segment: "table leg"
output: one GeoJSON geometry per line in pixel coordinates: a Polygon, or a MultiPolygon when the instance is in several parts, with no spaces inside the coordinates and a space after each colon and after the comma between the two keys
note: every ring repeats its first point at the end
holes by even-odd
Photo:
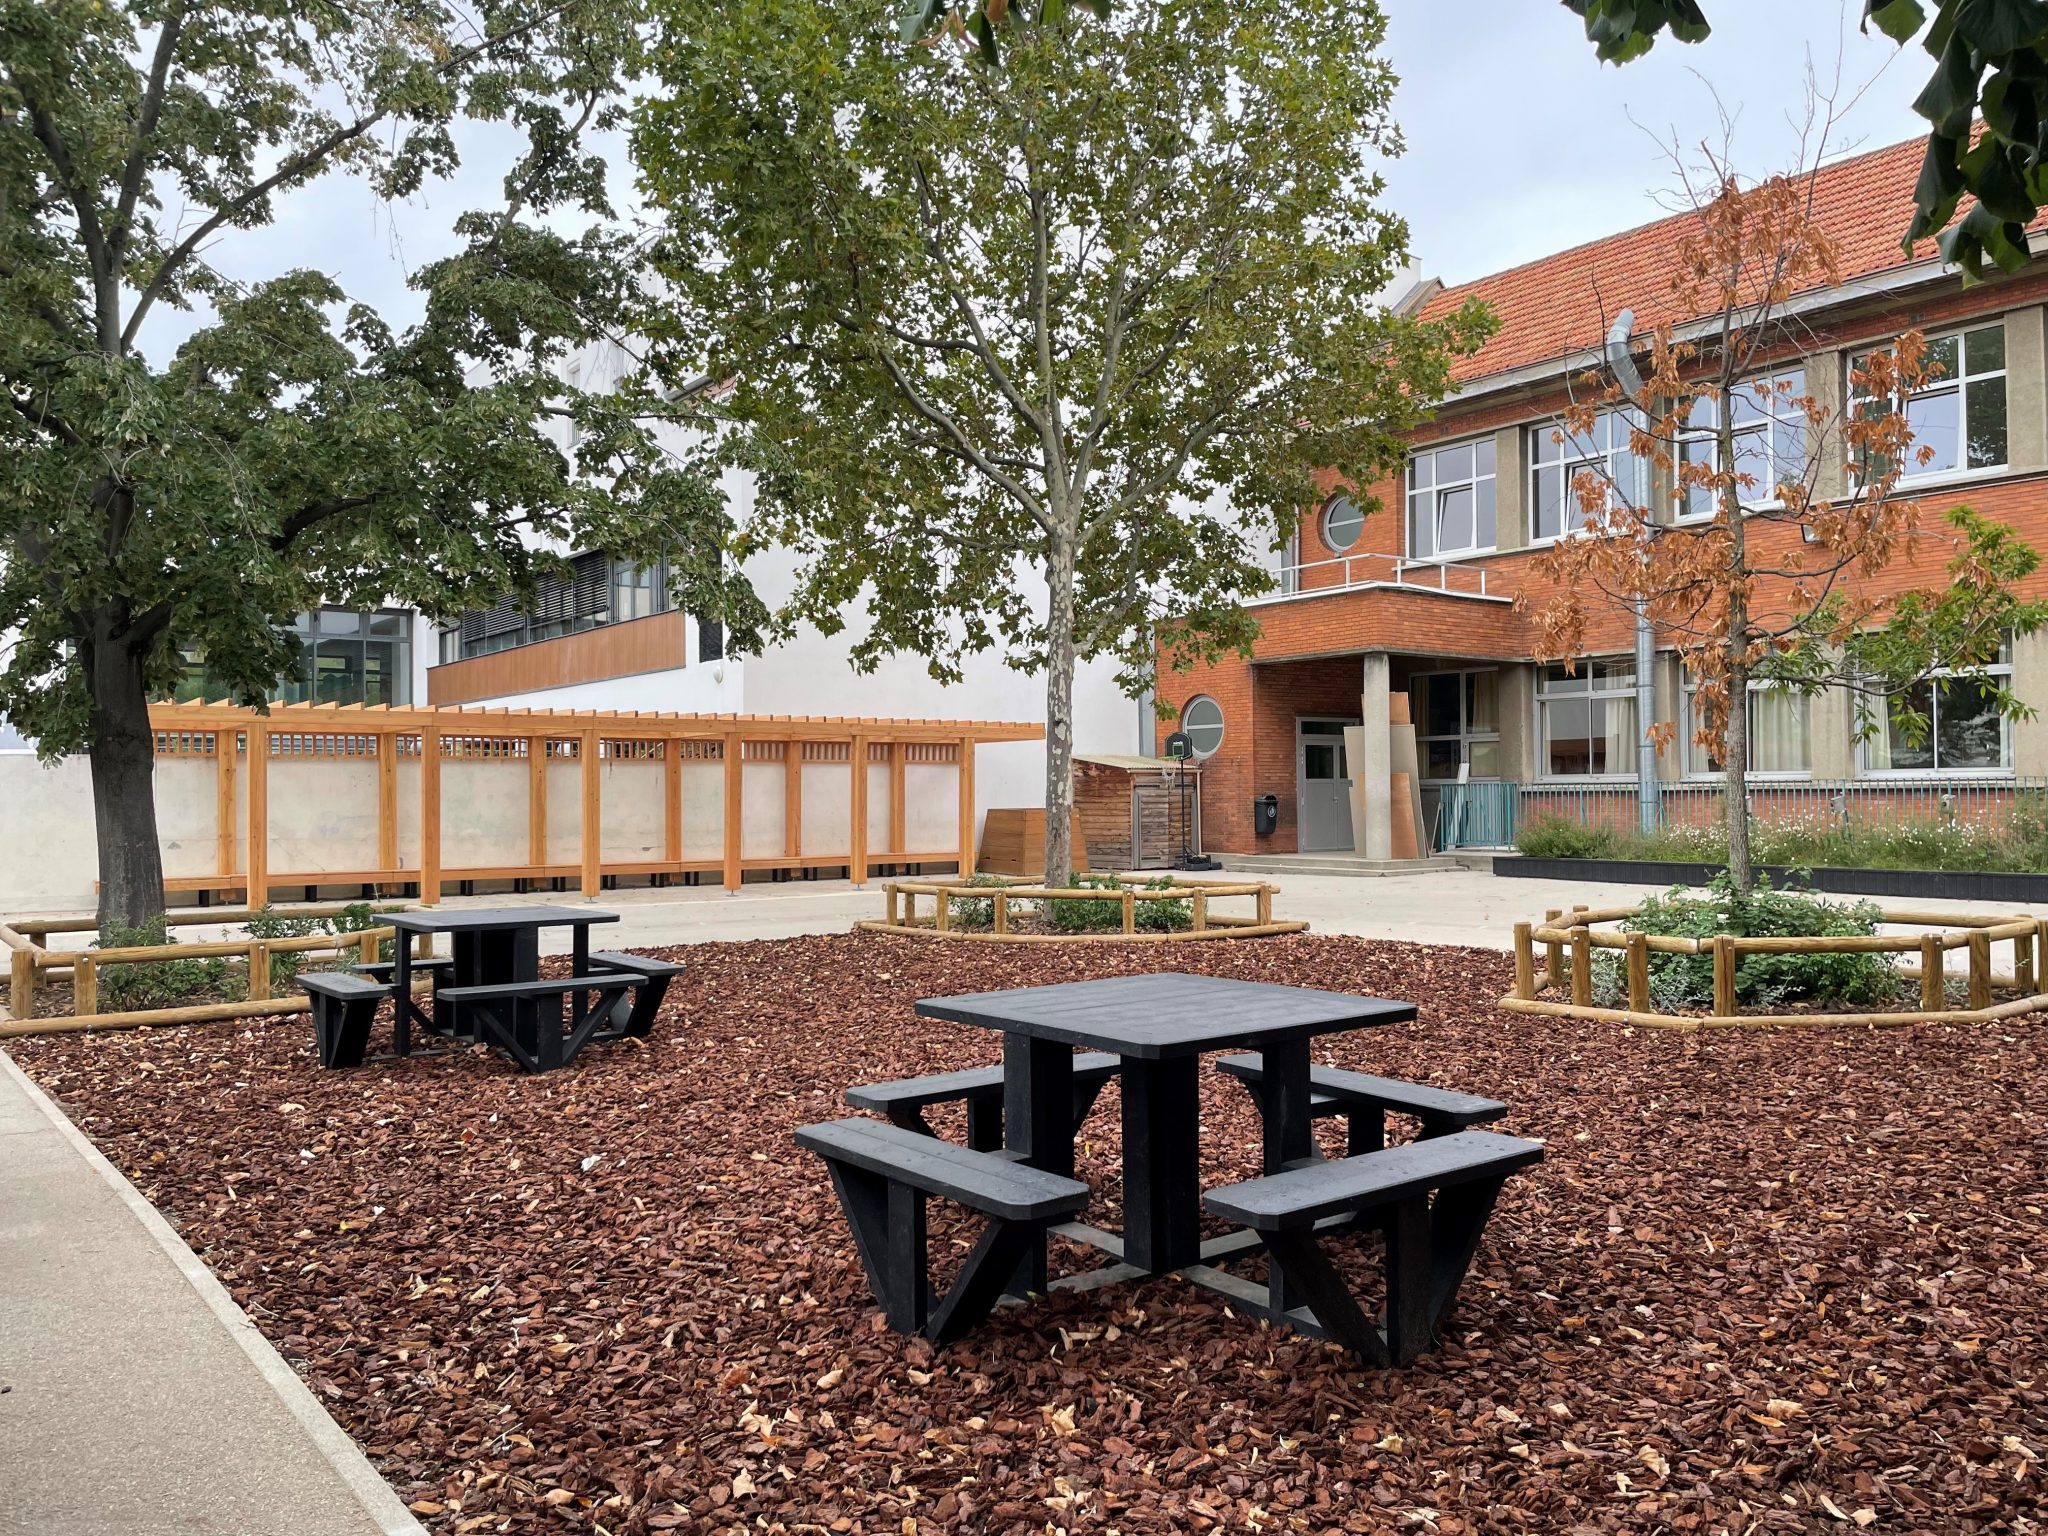
{"type": "Polygon", "coordinates": [[[1200,1262],[1199,1057],[1187,1056],[1161,1060],[1124,1058],[1121,1071],[1124,1160],[1124,1261],[1152,1273],[1163,1273],[1200,1262]]]}
{"type": "Polygon", "coordinates": [[[400,1057],[409,1056],[413,1007],[411,996],[411,961],[409,936],[401,934],[393,946],[393,1036],[395,1053],[400,1057]]]}
{"type": "MultiPolygon", "coordinates": [[[[1007,1033],[1004,1048],[1004,1145],[1032,1166],[1071,1178],[1074,1169],[1073,1052],[1069,1046],[1007,1033]]],[[[1045,1290],[1047,1277],[1046,1237],[1040,1229],[1005,1287],[1005,1293],[1019,1296],[1045,1290]]]]}
{"type": "Polygon", "coordinates": [[[1295,1039],[1270,1040],[1261,1043],[1264,1084],[1264,1171],[1269,1175],[1282,1171],[1288,1164],[1309,1158],[1314,1144],[1310,1108],[1310,1040],[1305,1036],[1295,1039]]]}
{"type": "MultiPolygon", "coordinates": [[[[584,976],[589,974],[589,926],[579,923],[572,927],[572,976],[584,976]]],[[[588,1005],[588,994],[579,993],[572,996],[572,1017],[580,1017],[588,1005]]],[[[537,931],[534,936],[537,951],[537,931]]],[[[537,952],[535,963],[537,973],[537,952]]]]}

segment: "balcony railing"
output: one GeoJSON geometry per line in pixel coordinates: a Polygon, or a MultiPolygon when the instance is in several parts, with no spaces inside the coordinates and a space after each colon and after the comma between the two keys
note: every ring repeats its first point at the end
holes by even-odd
{"type": "Polygon", "coordinates": [[[1287,601],[1328,592],[1376,588],[1399,588],[1495,602],[1511,602],[1513,596],[1489,590],[1487,567],[1461,561],[1418,560],[1384,553],[1364,553],[1282,567],[1279,592],[1259,602],[1287,601]]]}

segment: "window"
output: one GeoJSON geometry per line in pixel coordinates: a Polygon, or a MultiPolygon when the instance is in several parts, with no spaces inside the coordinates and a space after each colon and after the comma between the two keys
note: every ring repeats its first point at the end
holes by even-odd
{"type": "MultiPolygon", "coordinates": [[[[280,680],[268,695],[273,702],[338,704],[401,705],[411,703],[411,636],[413,616],[410,610],[361,611],[328,607],[295,616],[292,627],[300,643],[300,660],[290,675],[280,680]]],[[[177,702],[225,697],[228,689],[209,672],[203,652],[194,647],[183,652],[183,674],[172,695],[177,702]]]]}
{"type": "Polygon", "coordinates": [[[1884,705],[1885,717],[1861,746],[1863,768],[1872,773],[2011,771],[2013,764],[2010,725],[1997,709],[1991,689],[2009,685],[2012,669],[2009,645],[2002,647],[1997,660],[1983,669],[1992,681],[1988,683],[1944,669],[1905,691],[1906,703],[1930,722],[1924,738],[1915,745],[1892,719],[1889,700],[1884,705]]]}
{"type": "Polygon", "coordinates": [[[572,557],[567,573],[546,575],[537,582],[531,603],[526,608],[512,601],[465,613],[451,629],[458,638],[442,640],[442,662],[476,657],[577,633],[611,622],[619,622],[670,611],[667,567],[664,560],[642,564],[612,559],[602,552],[588,552],[572,557]]]}
{"type": "Polygon", "coordinates": [[[698,623],[698,654],[700,662],[723,660],[725,653],[725,627],[721,619],[700,619],[698,623]]]}
{"type": "MultiPolygon", "coordinates": [[[[1794,689],[1751,681],[1748,696],[1748,772],[1762,774],[1811,775],[1811,761],[1807,695],[1794,689]]],[[[1718,752],[1698,743],[1694,736],[1701,724],[1696,682],[1688,673],[1684,685],[1685,713],[1685,773],[1692,777],[1720,775],[1726,767],[1718,752]]]]}
{"type": "Polygon", "coordinates": [[[1572,676],[1561,663],[1548,665],[1538,683],[1537,704],[1542,772],[1550,777],[1589,777],[1633,774],[1638,740],[1634,663],[1624,660],[1581,662],[1572,676]]]}
{"type": "Polygon", "coordinates": [[[616,560],[612,562],[612,584],[611,619],[617,622],[649,616],[666,608],[666,592],[661,563],[638,565],[631,562],[616,560]]]}
{"type": "MultiPolygon", "coordinates": [[[[1754,482],[1738,489],[1743,506],[1752,508],[1776,505],[1781,484],[1800,482],[1805,476],[1807,414],[1801,403],[1806,395],[1803,369],[1795,368],[1740,383],[1732,393],[1731,407],[1735,473],[1754,482]]],[[[1678,437],[1681,465],[1703,465],[1711,471],[1717,468],[1719,400],[1711,396],[1692,400],[1678,437]]],[[[1715,514],[1717,495],[1711,486],[1699,485],[1687,487],[1680,519],[1709,519],[1715,514]]]]}
{"type": "Polygon", "coordinates": [[[1363,529],[1364,515],[1349,493],[1337,493],[1326,502],[1322,511],[1322,530],[1324,543],[1334,553],[1342,554],[1356,544],[1363,529]]]}
{"type": "Polygon", "coordinates": [[[1636,413],[1616,410],[1600,413],[1585,435],[1575,435],[1562,423],[1545,424],[1530,429],[1531,538],[1536,541],[1552,540],[1583,528],[1587,519],[1574,485],[1579,475],[1587,472],[1608,483],[1610,499],[1641,505],[1646,490],[1644,464],[1630,449],[1630,435],[1636,413]]]}
{"type": "Polygon", "coordinates": [[[1196,758],[1207,758],[1221,746],[1224,735],[1224,720],[1220,706],[1209,696],[1198,695],[1188,700],[1181,711],[1180,727],[1190,738],[1196,758]]]}
{"type": "MultiPolygon", "coordinates": [[[[1905,414],[1913,434],[1900,479],[2004,466],[2008,459],[2008,429],[2004,325],[1999,323],[1929,339],[1926,366],[1935,377],[1906,401],[1905,414]],[[1932,450],[1923,464],[1922,450],[1932,450]]],[[[1885,406],[1857,392],[1856,407],[1859,414],[1882,412],[1885,406]]],[[[1852,369],[1861,367],[1867,353],[1852,358],[1852,369]]]]}
{"type": "Polygon", "coordinates": [[[1422,778],[1426,781],[1456,781],[1462,765],[1471,779],[1497,779],[1500,775],[1500,734],[1498,704],[1498,673],[1491,669],[1420,674],[1411,680],[1411,701],[1422,778]]]}
{"type": "Polygon", "coordinates": [[[1408,550],[1413,559],[1441,559],[1494,549],[1496,542],[1495,489],[1495,444],[1491,437],[1418,453],[1411,458],[1407,470],[1408,550]]]}

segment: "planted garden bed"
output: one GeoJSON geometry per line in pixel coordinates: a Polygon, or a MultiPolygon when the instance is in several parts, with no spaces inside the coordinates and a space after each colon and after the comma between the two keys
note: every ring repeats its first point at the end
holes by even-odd
{"type": "Polygon", "coordinates": [[[1262,881],[1229,882],[1183,881],[1171,876],[1075,875],[1068,885],[1055,888],[993,874],[977,874],[966,880],[900,881],[885,884],[886,917],[857,924],[859,930],[1002,942],[1094,940],[1194,940],[1258,937],[1306,931],[1306,922],[1275,920],[1271,902],[1279,888],[1262,881]],[[1214,902],[1250,900],[1251,914],[1214,910],[1214,902]]]}
{"type": "MultiPolygon", "coordinates": [[[[1781,865],[1760,865],[1758,869],[1779,884],[1803,883],[1826,893],[1907,899],[1974,900],[2048,903],[2048,873],[1816,867],[1796,869],[1781,865]]],[[[1517,856],[1496,858],[1493,873],[1507,877],[1629,884],[1705,886],[1722,866],[1707,863],[1571,857],[1517,856]]]]}

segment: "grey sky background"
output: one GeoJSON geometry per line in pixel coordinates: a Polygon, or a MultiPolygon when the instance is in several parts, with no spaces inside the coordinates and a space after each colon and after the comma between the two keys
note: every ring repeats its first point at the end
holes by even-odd
{"type": "MultiPolygon", "coordinates": [[[[1455,284],[1658,217],[1675,181],[1664,143],[1721,143],[1721,109],[1733,119],[1737,167],[1757,175],[1787,168],[1797,152],[1809,60],[1828,89],[1839,71],[1843,118],[1829,144],[1837,155],[1893,142],[1922,130],[1910,107],[1932,64],[1917,44],[1900,51],[1879,35],[1858,33],[1859,0],[1710,0],[1714,36],[1702,46],[1660,42],[1649,56],[1624,68],[1599,66],[1576,18],[1553,0],[1389,0],[1389,56],[1403,79],[1396,103],[1407,153],[1386,167],[1390,205],[1410,220],[1415,254],[1425,271],[1455,284]]],[[[497,202],[511,142],[504,132],[475,127],[463,134],[463,170],[401,205],[383,204],[359,181],[333,176],[282,201],[274,226],[233,235],[216,247],[216,260],[236,277],[251,282],[297,266],[317,266],[401,326],[420,313],[407,276],[453,248],[449,227],[464,208],[497,202]]],[[[192,325],[190,317],[159,309],[144,344],[160,359],[192,325]]],[[[613,141],[614,180],[630,196],[623,141],[613,141]]]]}

